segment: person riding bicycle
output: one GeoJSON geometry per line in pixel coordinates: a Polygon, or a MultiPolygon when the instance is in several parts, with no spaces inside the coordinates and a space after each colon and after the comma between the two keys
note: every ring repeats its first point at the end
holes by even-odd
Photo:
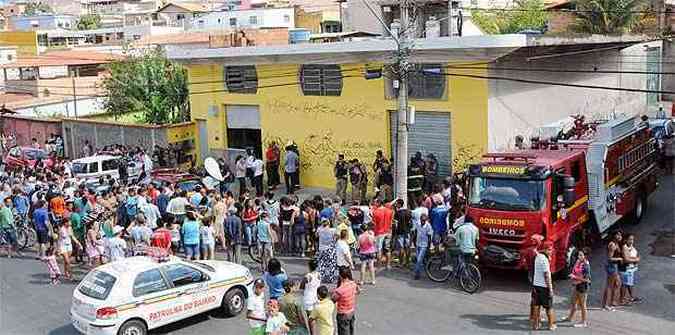
{"type": "Polygon", "coordinates": [[[479,231],[472,221],[470,217],[465,217],[464,220],[458,221],[459,225],[455,229],[454,235],[456,243],[462,254],[462,259],[467,263],[472,263],[477,250],[477,246],[479,238],[479,231]]]}

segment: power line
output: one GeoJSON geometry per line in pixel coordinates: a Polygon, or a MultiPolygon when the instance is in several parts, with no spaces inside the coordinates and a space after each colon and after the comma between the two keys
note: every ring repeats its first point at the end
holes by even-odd
{"type": "Polygon", "coordinates": [[[547,85],[556,86],[580,88],[619,91],[628,92],[646,93],[669,94],[675,94],[675,91],[652,90],[631,88],[615,87],[590,85],[576,84],[534,80],[496,76],[487,76],[466,74],[450,73],[433,73],[426,71],[418,71],[425,75],[429,75],[434,76],[441,75],[455,77],[462,77],[478,79],[511,81],[530,84],[547,85]]]}
{"type": "Polygon", "coordinates": [[[478,69],[497,70],[504,71],[527,72],[538,72],[561,73],[586,73],[590,74],[594,73],[603,74],[630,74],[653,75],[657,74],[660,75],[675,75],[675,72],[659,72],[641,71],[637,71],[609,70],[601,70],[597,69],[591,70],[579,70],[557,69],[531,68],[496,67],[482,67],[460,66],[455,66],[449,65],[444,68],[449,69],[478,69]]]}

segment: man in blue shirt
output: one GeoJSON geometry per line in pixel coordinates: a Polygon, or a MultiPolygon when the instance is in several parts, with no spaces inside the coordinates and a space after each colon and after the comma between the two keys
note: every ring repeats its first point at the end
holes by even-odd
{"type": "Polygon", "coordinates": [[[205,191],[201,186],[197,185],[195,188],[195,192],[190,198],[190,204],[196,209],[198,209],[205,195],[204,196],[205,191]]]}
{"type": "Polygon", "coordinates": [[[293,151],[291,146],[287,146],[286,148],[285,163],[284,167],[285,175],[285,182],[287,190],[287,194],[293,194],[297,183],[298,177],[299,158],[297,154],[293,151]]]}
{"type": "Polygon", "coordinates": [[[319,219],[327,219],[332,223],[333,223],[334,215],[335,214],[332,206],[332,202],[330,199],[326,199],[324,203],[324,208],[320,211],[319,215],[319,219]]]}
{"type": "Polygon", "coordinates": [[[479,231],[477,227],[472,223],[470,218],[467,217],[455,230],[455,239],[463,255],[463,259],[467,262],[472,262],[474,256],[477,250],[477,245],[479,237],[479,231]]]}
{"type": "Polygon", "coordinates": [[[231,249],[228,256],[229,261],[240,264],[241,260],[241,250],[242,236],[241,238],[242,230],[242,222],[240,218],[237,214],[237,208],[230,208],[228,215],[225,220],[225,229],[227,230],[230,243],[231,249]]]}
{"type": "Polygon", "coordinates": [[[447,219],[449,211],[448,207],[444,205],[442,199],[438,199],[435,203],[435,207],[433,207],[430,213],[430,219],[434,234],[433,235],[433,244],[437,245],[443,242],[444,237],[447,235],[448,227],[447,219]]]}
{"type": "Polygon", "coordinates": [[[14,208],[19,215],[25,220],[27,216],[29,210],[30,204],[28,197],[20,189],[16,189],[15,194],[13,198],[13,202],[14,208]]]}
{"type": "Polygon", "coordinates": [[[50,228],[49,217],[46,202],[42,200],[38,200],[36,207],[38,207],[33,211],[32,218],[37,237],[38,247],[38,258],[45,256],[46,245],[50,242],[50,228]]]}

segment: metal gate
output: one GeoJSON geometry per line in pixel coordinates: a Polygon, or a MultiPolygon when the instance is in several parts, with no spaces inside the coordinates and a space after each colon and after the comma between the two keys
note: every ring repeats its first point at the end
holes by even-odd
{"type": "MultiPolygon", "coordinates": [[[[418,151],[422,153],[424,157],[431,152],[439,162],[439,176],[447,176],[451,174],[450,122],[450,113],[440,112],[415,112],[415,124],[409,126],[408,133],[408,152],[409,156],[407,159],[408,163],[411,157],[418,151]]],[[[392,150],[394,162],[396,161],[397,129],[398,124],[397,119],[397,112],[390,112],[390,122],[392,150]]]]}

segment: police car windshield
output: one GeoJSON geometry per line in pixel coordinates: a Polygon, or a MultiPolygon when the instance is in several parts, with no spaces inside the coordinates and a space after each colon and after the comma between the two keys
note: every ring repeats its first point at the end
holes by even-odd
{"type": "Polygon", "coordinates": [[[105,300],[109,294],[113,287],[117,279],[113,276],[107,273],[100,271],[93,270],[90,274],[86,276],[82,282],[79,287],[79,292],[88,297],[100,300],[105,300]]]}
{"type": "Polygon", "coordinates": [[[473,177],[469,194],[469,204],[474,207],[492,209],[518,211],[537,211],[542,209],[545,203],[544,190],[544,185],[543,181],[536,180],[516,179],[508,179],[485,177],[473,177]]]}

